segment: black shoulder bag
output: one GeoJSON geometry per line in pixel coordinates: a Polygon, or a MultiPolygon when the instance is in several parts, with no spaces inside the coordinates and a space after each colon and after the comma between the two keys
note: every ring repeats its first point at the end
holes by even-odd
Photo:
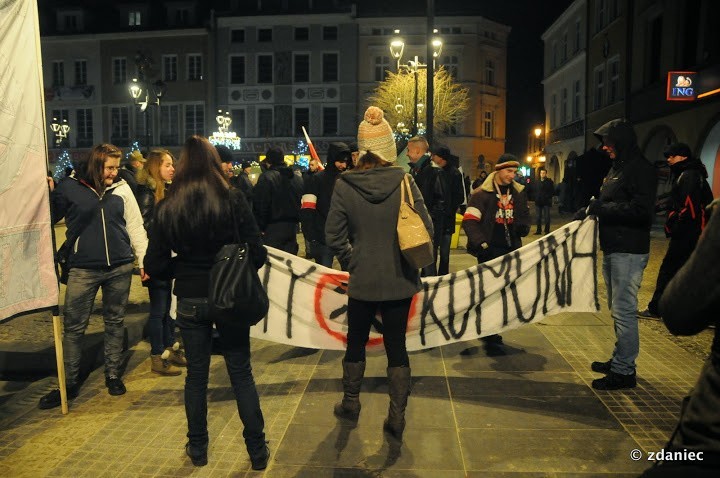
{"type": "Polygon", "coordinates": [[[70,268],[68,263],[70,255],[71,255],[73,246],[80,236],[90,221],[88,220],[83,223],[77,235],[70,238],[66,238],[66,240],[58,249],[55,254],[55,261],[60,268],[59,278],[59,282],[66,285],[68,281],[70,268]]]}
{"type": "Polygon", "coordinates": [[[269,299],[260,279],[251,257],[250,249],[247,243],[241,243],[235,212],[231,200],[230,207],[234,229],[234,243],[224,245],[216,255],[210,271],[208,297],[208,302],[211,314],[228,322],[240,326],[248,327],[257,324],[262,318],[266,316],[269,308],[269,299]]]}

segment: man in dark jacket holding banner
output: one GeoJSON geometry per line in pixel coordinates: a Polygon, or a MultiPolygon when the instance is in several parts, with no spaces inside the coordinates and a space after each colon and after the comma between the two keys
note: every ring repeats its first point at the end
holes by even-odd
{"type": "MultiPolygon", "coordinates": [[[[468,253],[476,256],[479,264],[511,252],[522,246],[522,238],[529,233],[531,220],[524,186],[514,180],[519,164],[516,157],[511,154],[503,154],[497,161],[494,172],[489,175],[477,191],[472,194],[464,215],[462,225],[468,238],[467,247],[468,253]]],[[[496,334],[481,338],[489,355],[504,355],[501,336],[496,334]]]]}
{"type": "Polygon", "coordinates": [[[634,388],[636,384],[635,361],[639,353],[639,338],[637,312],[637,295],[649,255],[650,233],[654,212],[657,179],[655,168],[641,153],[633,126],[627,120],[617,119],[607,123],[594,132],[595,136],[602,141],[602,149],[612,161],[612,167],[605,178],[597,199],[592,200],[586,210],[579,211],[575,219],[583,219],[586,213],[598,217],[600,245],[603,251],[603,274],[608,293],[608,304],[614,323],[617,340],[611,359],[604,362],[592,362],[591,370],[607,375],[592,382],[593,388],[603,390],[634,388]]]}

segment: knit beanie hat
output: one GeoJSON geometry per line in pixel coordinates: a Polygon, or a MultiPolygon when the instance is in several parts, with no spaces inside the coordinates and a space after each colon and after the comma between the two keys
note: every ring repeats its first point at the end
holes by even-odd
{"type": "Polygon", "coordinates": [[[519,162],[516,156],[511,154],[507,153],[500,156],[495,166],[496,171],[503,169],[510,168],[519,168],[519,162]]]}
{"type": "Polygon", "coordinates": [[[382,110],[375,106],[370,106],[365,112],[363,121],[359,124],[357,140],[359,151],[370,151],[376,154],[386,161],[392,163],[396,162],[397,156],[397,150],[395,141],[392,130],[388,122],[384,118],[384,114],[382,110]]]}

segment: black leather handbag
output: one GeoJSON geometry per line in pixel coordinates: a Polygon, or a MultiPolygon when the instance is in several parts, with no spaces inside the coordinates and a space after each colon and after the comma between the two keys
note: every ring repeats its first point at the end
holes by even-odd
{"type": "Polygon", "coordinates": [[[231,201],[231,211],[234,228],[234,243],[224,245],[216,255],[210,271],[208,297],[208,302],[211,314],[229,324],[247,327],[257,324],[262,318],[266,316],[269,308],[269,300],[252,260],[248,244],[241,243],[233,207],[231,201]]]}

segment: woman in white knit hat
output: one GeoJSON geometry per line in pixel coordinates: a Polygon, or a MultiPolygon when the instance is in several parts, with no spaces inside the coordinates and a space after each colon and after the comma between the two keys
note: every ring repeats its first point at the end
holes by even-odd
{"type": "MultiPolygon", "coordinates": [[[[334,189],[325,229],[326,242],[334,251],[343,269],[350,273],[348,288],[348,329],[347,348],[343,363],[343,400],[335,406],[334,412],[339,417],[352,420],[358,420],[360,409],[359,393],[365,368],[365,347],[368,340],[371,324],[377,312],[382,315],[384,344],[387,353],[390,405],[383,429],[401,441],[405,423],[404,415],[411,384],[411,374],[405,340],[407,320],[412,297],[420,288],[419,271],[405,261],[400,252],[396,229],[401,197],[400,184],[406,173],[394,164],[397,154],[393,133],[380,108],[370,106],[358,128],[358,142],[359,156],[356,168],[341,175],[334,189]]],[[[432,223],[421,194],[411,177],[411,192],[415,206],[432,238],[432,223]]]]}

